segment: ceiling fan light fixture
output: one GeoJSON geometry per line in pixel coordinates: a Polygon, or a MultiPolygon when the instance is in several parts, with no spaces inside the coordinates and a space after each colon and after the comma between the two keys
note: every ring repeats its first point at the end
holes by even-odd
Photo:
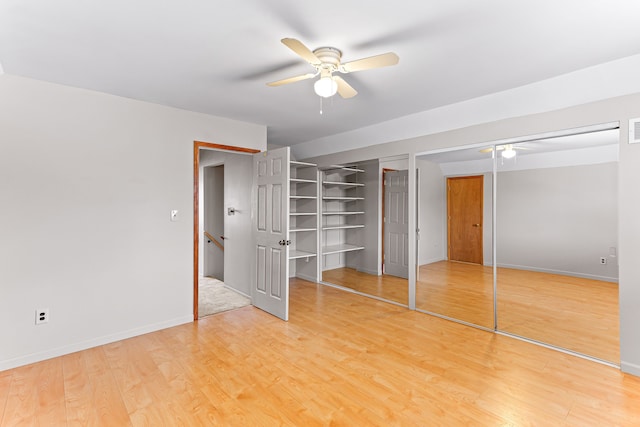
{"type": "Polygon", "coordinates": [[[320,78],[314,84],[314,90],[317,95],[326,98],[333,96],[337,93],[338,86],[336,82],[331,75],[320,78]]]}
{"type": "Polygon", "coordinates": [[[516,151],[511,147],[507,147],[501,152],[501,156],[504,158],[509,159],[514,158],[516,155],[516,151]]]}

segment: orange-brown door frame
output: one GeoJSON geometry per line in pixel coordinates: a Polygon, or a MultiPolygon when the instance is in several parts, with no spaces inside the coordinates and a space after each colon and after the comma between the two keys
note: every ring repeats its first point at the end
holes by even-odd
{"type": "Polygon", "coordinates": [[[193,231],[193,247],[194,253],[193,268],[194,312],[194,321],[198,320],[198,298],[199,262],[199,204],[200,202],[199,197],[200,161],[199,154],[201,148],[205,148],[215,150],[248,153],[258,153],[260,150],[234,146],[224,145],[198,141],[194,141],[194,154],[193,158],[194,172],[194,187],[193,222],[194,226],[193,231]]]}

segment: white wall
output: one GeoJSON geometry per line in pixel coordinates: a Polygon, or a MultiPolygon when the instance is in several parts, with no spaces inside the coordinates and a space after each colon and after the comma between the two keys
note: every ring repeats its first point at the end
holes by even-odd
{"type": "MultiPolygon", "coordinates": [[[[637,338],[640,322],[640,271],[640,265],[637,261],[640,257],[640,201],[640,144],[628,144],[628,119],[640,117],[640,93],[628,95],[587,103],[566,108],[510,118],[407,139],[398,139],[393,142],[306,159],[312,161],[331,163],[356,161],[360,158],[383,157],[405,153],[423,153],[428,151],[503,140],[510,138],[539,135],[543,133],[620,121],[620,146],[618,207],[619,211],[619,246],[620,334],[621,366],[624,371],[640,375],[640,342],[637,338]]],[[[515,95],[510,98],[517,106],[537,99],[535,90],[519,100],[515,95]]],[[[503,108],[508,108],[511,104],[506,100],[503,108]]],[[[410,227],[410,239],[414,235],[410,227]]]]}
{"type": "Polygon", "coordinates": [[[266,148],[266,127],[259,126],[88,91],[6,75],[0,77],[0,317],[0,370],[9,368],[151,331],[191,321],[193,317],[193,140],[261,149],[266,148]],[[50,308],[50,323],[34,326],[36,308],[50,308]],[[179,210],[179,222],[169,222],[171,209],[179,210]]]}

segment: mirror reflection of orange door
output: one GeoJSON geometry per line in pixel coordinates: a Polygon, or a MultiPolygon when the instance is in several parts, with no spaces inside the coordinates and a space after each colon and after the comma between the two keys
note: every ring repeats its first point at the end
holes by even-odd
{"type": "Polygon", "coordinates": [[[479,264],[483,264],[483,175],[478,176],[471,176],[447,178],[447,204],[448,226],[448,260],[453,261],[458,261],[479,264]]]}

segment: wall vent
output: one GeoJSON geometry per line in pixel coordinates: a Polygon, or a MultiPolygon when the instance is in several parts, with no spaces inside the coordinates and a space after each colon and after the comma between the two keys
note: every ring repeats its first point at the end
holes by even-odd
{"type": "Polygon", "coordinates": [[[630,144],[635,143],[640,143],[640,118],[635,118],[637,119],[631,119],[629,122],[629,142],[630,144]]]}

